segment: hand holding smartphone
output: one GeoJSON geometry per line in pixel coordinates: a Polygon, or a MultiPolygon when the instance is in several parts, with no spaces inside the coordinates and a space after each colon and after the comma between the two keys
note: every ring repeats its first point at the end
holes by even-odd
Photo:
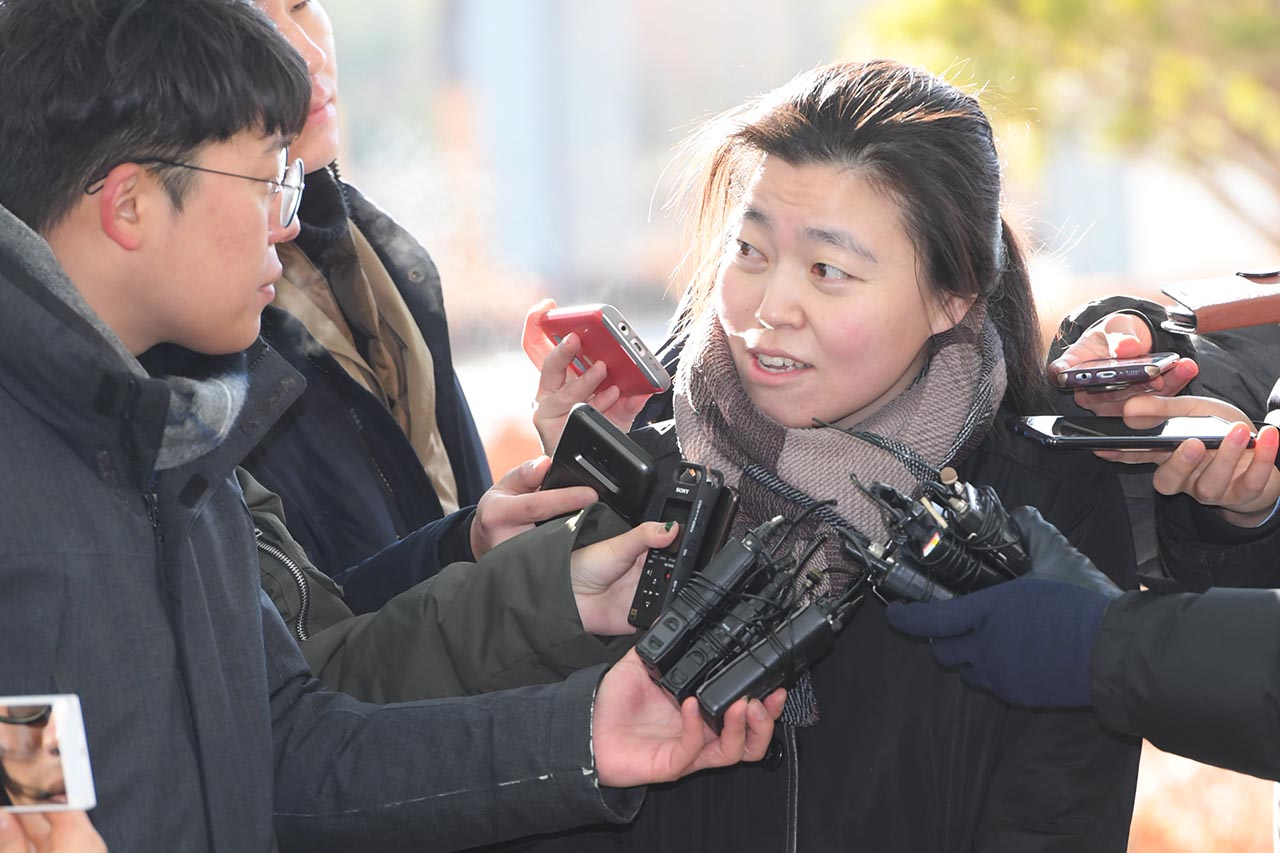
{"type": "Polygon", "coordinates": [[[1148,382],[1172,369],[1179,360],[1178,354],[1165,352],[1130,358],[1111,358],[1086,361],[1061,371],[1055,377],[1057,385],[1060,389],[1071,391],[1078,390],[1117,390],[1133,384],[1148,382]]]}
{"type": "MultiPolygon", "coordinates": [[[[1017,433],[1046,447],[1060,449],[1141,451],[1174,449],[1190,438],[1198,438],[1209,449],[1218,448],[1234,424],[1217,416],[1194,416],[1172,417],[1148,429],[1130,428],[1118,417],[1084,416],[1067,417],[1047,415],[1016,418],[1009,425],[1017,433]]],[[[1249,447],[1254,445],[1256,431],[1250,436],[1249,447]]]]}
{"type": "Polygon", "coordinates": [[[552,343],[557,344],[569,334],[576,334],[581,342],[581,351],[570,367],[581,376],[595,361],[604,361],[608,370],[606,384],[616,385],[623,396],[659,393],[670,387],[670,376],[618,309],[605,303],[553,309],[543,315],[538,325],[542,332],[552,343]]]}
{"type": "Polygon", "coordinates": [[[79,699],[75,694],[0,697],[0,801],[0,808],[16,812],[88,810],[97,805],[79,699]]]}

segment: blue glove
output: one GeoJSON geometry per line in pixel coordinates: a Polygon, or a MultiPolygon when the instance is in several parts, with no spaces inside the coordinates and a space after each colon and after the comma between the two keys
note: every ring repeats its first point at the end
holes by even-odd
{"type": "Polygon", "coordinates": [[[955,668],[969,684],[988,690],[1010,704],[1038,707],[1073,707],[1090,705],[1089,659],[1105,607],[1122,592],[1033,508],[1023,507],[1010,513],[1027,543],[1032,568],[1026,576],[946,601],[890,605],[887,614],[890,625],[907,634],[930,638],[935,657],[944,667],[955,668]]]}

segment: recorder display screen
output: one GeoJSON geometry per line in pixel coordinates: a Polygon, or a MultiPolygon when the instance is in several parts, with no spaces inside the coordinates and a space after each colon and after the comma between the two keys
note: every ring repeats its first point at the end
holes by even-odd
{"type": "Polygon", "coordinates": [[[663,523],[673,521],[680,525],[677,536],[669,545],[662,549],[662,553],[671,556],[676,556],[679,552],[685,533],[692,504],[688,502],[668,500],[664,506],[659,521],[663,523]]]}

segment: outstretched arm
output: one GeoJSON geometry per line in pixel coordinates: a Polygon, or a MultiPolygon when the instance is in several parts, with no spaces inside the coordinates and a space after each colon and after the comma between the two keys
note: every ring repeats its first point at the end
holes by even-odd
{"type": "Polygon", "coordinates": [[[588,823],[629,820],[636,813],[642,794],[635,786],[672,780],[694,771],[761,757],[785,697],[780,690],[765,701],[737,702],[719,736],[706,727],[691,704],[681,708],[653,682],[633,655],[602,676],[601,669],[581,671],[560,684],[457,699],[384,706],[365,705],[345,695],[325,691],[309,674],[283,623],[263,596],[262,618],[275,755],[275,821],[278,835],[287,849],[346,850],[355,845],[406,845],[416,838],[438,849],[459,849],[588,823]]]}

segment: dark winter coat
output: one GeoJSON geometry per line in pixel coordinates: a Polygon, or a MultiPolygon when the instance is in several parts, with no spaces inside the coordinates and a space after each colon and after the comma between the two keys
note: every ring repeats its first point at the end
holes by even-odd
{"type": "Polygon", "coordinates": [[[427,251],[390,217],[349,186],[343,184],[350,217],[373,246],[417,322],[433,357],[437,421],[458,488],[459,511],[445,516],[427,474],[404,433],[383,403],[352,379],[296,318],[271,306],[263,314],[262,336],[306,379],[306,390],[248,457],[243,466],[284,501],[291,532],[316,566],[340,579],[352,610],[367,613],[449,563],[470,559],[469,526],[474,504],[491,484],[487,460],[469,408],[454,371],[439,275],[427,251]],[[405,551],[368,561],[385,547],[411,535],[415,541],[405,551]]]}
{"type": "Polygon", "coordinates": [[[1110,605],[1103,616],[1091,659],[1091,692],[1097,715],[1108,728],[1145,737],[1162,749],[1200,761],[1268,779],[1280,779],[1280,591],[1213,589],[1201,595],[1182,594],[1130,593],[1110,605]]]}
{"type": "MultiPolygon", "coordinates": [[[[636,825],[625,830],[573,834],[541,843],[537,850],[587,850],[810,851],[1123,851],[1126,847],[1136,782],[1138,742],[1105,732],[1090,711],[1031,712],[1014,709],[939,669],[926,642],[904,639],[886,626],[883,604],[872,597],[837,639],[836,648],[811,671],[822,719],[812,728],[785,728],[763,762],[654,789],[636,825]]],[[[1117,582],[1132,589],[1136,580],[1122,494],[1106,466],[1091,457],[1047,451],[1015,437],[999,422],[979,448],[958,467],[962,480],[995,486],[1006,506],[1034,505],[1117,582]]]]}
{"type": "Polygon", "coordinates": [[[591,752],[591,707],[599,670],[584,672],[562,685],[467,700],[377,708],[322,689],[259,585],[252,524],[231,471],[301,388],[299,376],[268,348],[257,344],[248,354],[214,360],[166,347],[152,353],[152,376],[141,373],[99,332],[89,311],[70,308],[76,297],[44,242],[0,208],[0,436],[0,479],[6,486],[0,521],[0,641],[0,682],[7,694],[77,693],[82,702],[99,803],[91,818],[113,850],[260,851],[283,847],[312,850],[442,849],[630,815],[638,793],[598,789],[591,752]],[[160,472],[154,466],[165,434],[171,387],[160,375],[205,376],[215,368],[248,371],[249,397],[226,439],[186,464],[160,472]]]}

